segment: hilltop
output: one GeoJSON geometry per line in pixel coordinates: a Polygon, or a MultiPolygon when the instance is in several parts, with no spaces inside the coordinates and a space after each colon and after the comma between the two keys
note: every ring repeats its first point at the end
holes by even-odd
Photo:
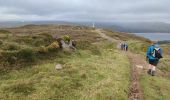
{"type": "Polygon", "coordinates": [[[151,41],[145,38],[122,32],[116,32],[104,29],[97,29],[85,26],[67,25],[26,25],[21,27],[11,28],[4,28],[0,29],[0,66],[0,99],[4,99],[8,100],[12,99],[16,100],[21,99],[27,100],[34,99],[42,100],[43,99],[58,99],[63,100],[67,99],[80,100],[102,100],[109,99],[124,100],[130,98],[133,80],[132,76],[135,75],[138,79],[138,83],[140,86],[140,94],[142,98],[151,99],[156,99],[160,100],[163,99],[168,100],[170,88],[169,86],[170,80],[168,77],[170,71],[169,46],[168,44],[162,44],[161,46],[164,50],[165,55],[159,66],[159,73],[154,77],[150,76],[146,74],[146,69],[138,70],[142,72],[139,75],[132,70],[136,64],[144,62],[145,57],[145,53],[151,41]],[[76,51],[65,51],[60,48],[56,38],[61,38],[66,35],[70,36],[72,40],[76,40],[76,51]],[[129,45],[130,51],[127,53],[118,49],[116,44],[121,41],[126,41],[129,45]],[[62,65],[62,69],[56,71],[55,66],[58,64],[62,65]]]}
{"type": "MultiPolygon", "coordinates": [[[[136,33],[170,33],[170,23],[160,22],[116,22],[112,21],[114,22],[95,22],[95,26],[98,27],[112,30],[113,31],[125,32],[136,33]]],[[[82,21],[78,22],[74,22],[60,21],[27,21],[23,22],[15,21],[8,21],[6,22],[0,22],[0,28],[4,28],[19,27],[26,25],[31,25],[29,24],[36,25],[45,25],[49,24],[58,25],[56,24],[61,25],[68,25],[89,26],[91,27],[92,26],[92,22],[80,22],[82,21]]]]}

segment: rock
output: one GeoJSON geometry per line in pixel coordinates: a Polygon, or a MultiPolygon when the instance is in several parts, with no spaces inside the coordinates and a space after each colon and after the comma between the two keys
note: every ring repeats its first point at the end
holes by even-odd
{"type": "Polygon", "coordinates": [[[56,70],[61,70],[62,69],[62,65],[61,64],[57,64],[55,67],[56,70]]]}
{"type": "Polygon", "coordinates": [[[143,69],[143,66],[139,65],[136,65],[137,68],[143,69]]]}
{"type": "Polygon", "coordinates": [[[66,41],[62,40],[61,39],[62,48],[69,48],[69,45],[64,42],[66,41]]]}

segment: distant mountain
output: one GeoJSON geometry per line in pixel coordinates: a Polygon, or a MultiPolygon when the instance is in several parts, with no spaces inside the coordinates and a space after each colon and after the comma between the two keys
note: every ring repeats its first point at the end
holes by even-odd
{"type": "Polygon", "coordinates": [[[0,28],[5,28],[18,27],[26,25],[28,25],[32,24],[37,25],[50,24],[64,24],[71,25],[72,23],[61,21],[27,21],[23,22],[19,21],[7,21],[5,22],[0,22],[0,28]]]}
{"type": "Polygon", "coordinates": [[[169,44],[170,46],[170,40],[167,40],[163,41],[159,41],[159,44],[169,44]]]}
{"type": "Polygon", "coordinates": [[[135,23],[116,23],[111,27],[115,30],[116,30],[124,32],[139,33],[151,33],[153,32],[158,33],[156,32],[163,33],[170,33],[170,24],[161,22],[141,22],[137,23],[137,22],[135,23]]]}
{"type": "MultiPolygon", "coordinates": [[[[96,22],[95,25],[97,27],[103,28],[110,29],[114,31],[126,32],[135,33],[153,33],[151,32],[158,33],[170,33],[170,23],[156,22],[96,22]]],[[[83,25],[92,26],[92,22],[78,22],[74,24],[83,25]]]]}
{"type": "MultiPolygon", "coordinates": [[[[108,29],[115,31],[125,32],[136,33],[154,33],[152,32],[157,33],[170,33],[170,23],[156,22],[95,22],[95,27],[103,28],[108,29]]],[[[16,27],[32,24],[38,25],[47,24],[61,24],[74,25],[72,24],[76,25],[92,26],[90,27],[92,27],[93,22],[73,22],[57,21],[34,21],[22,22],[14,21],[10,21],[8,22],[0,22],[0,28],[2,28],[16,27]]]]}

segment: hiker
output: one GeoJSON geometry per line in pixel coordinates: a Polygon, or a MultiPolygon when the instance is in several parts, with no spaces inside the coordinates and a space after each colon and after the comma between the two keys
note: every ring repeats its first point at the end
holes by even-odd
{"type": "Polygon", "coordinates": [[[126,42],[124,45],[124,50],[127,51],[128,51],[128,44],[126,42]]]}
{"type": "Polygon", "coordinates": [[[125,43],[123,43],[123,50],[125,50],[125,43]]]}
{"type": "Polygon", "coordinates": [[[162,55],[162,49],[159,47],[158,42],[153,42],[153,44],[152,45],[148,47],[147,54],[146,52],[147,58],[148,60],[150,65],[149,66],[148,74],[152,75],[153,77],[155,75],[156,67],[159,61],[159,59],[163,58],[162,55]]]}
{"type": "Polygon", "coordinates": [[[122,50],[122,41],[121,43],[120,41],[119,46],[118,48],[122,50]]]}
{"type": "Polygon", "coordinates": [[[124,43],[121,43],[121,50],[124,50],[124,43]]]}

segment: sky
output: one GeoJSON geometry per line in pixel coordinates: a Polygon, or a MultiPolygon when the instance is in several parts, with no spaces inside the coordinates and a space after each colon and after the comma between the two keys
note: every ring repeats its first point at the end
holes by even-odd
{"type": "Polygon", "coordinates": [[[133,22],[137,21],[144,22],[148,21],[159,22],[170,22],[170,0],[0,0],[0,21],[51,21],[55,20],[56,21],[91,21],[112,22],[118,21],[126,22],[133,22]]]}

